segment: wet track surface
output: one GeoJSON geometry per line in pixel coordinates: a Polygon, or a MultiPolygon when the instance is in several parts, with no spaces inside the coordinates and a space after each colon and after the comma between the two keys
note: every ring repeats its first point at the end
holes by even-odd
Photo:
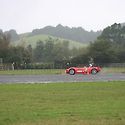
{"type": "Polygon", "coordinates": [[[86,82],[101,81],[125,81],[125,74],[123,73],[111,73],[105,74],[107,73],[103,74],[105,73],[98,73],[100,74],[92,75],[70,75],[66,74],[60,75],[0,75],[0,83],[47,83],[60,82],[58,83],[63,82],[86,82]]]}

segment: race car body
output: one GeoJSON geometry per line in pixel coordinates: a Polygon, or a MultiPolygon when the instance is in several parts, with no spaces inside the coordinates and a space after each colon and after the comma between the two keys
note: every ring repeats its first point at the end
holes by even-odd
{"type": "Polygon", "coordinates": [[[66,69],[65,71],[66,73],[71,75],[78,74],[97,74],[101,69],[101,68],[97,66],[93,66],[85,67],[87,66],[83,67],[71,67],[66,69]]]}

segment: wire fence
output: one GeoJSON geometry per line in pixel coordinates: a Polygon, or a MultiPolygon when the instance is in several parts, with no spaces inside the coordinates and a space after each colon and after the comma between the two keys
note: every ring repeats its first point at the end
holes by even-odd
{"type": "Polygon", "coordinates": [[[0,70],[14,70],[14,65],[12,64],[0,64],[0,70]]]}
{"type": "MultiPolygon", "coordinates": [[[[0,70],[15,70],[16,68],[16,70],[20,69],[18,70],[23,69],[66,69],[67,67],[66,65],[62,64],[63,65],[59,64],[58,63],[58,67],[57,64],[55,67],[54,64],[50,64],[42,65],[44,64],[40,65],[36,65],[33,67],[29,67],[29,65],[26,65],[22,67],[18,67],[13,64],[14,63],[10,64],[6,64],[2,63],[4,64],[0,64],[0,70]]],[[[125,68],[125,63],[101,63],[99,64],[95,64],[95,66],[97,66],[109,68],[125,68]]],[[[85,64],[81,64],[76,66],[81,67],[86,66],[86,64],[85,64]]],[[[68,66],[69,68],[70,66],[71,65],[68,66]]]]}
{"type": "Polygon", "coordinates": [[[113,67],[116,68],[114,67],[118,68],[119,67],[120,68],[125,67],[125,63],[101,63],[100,66],[105,67],[110,67],[111,68],[113,67]]]}

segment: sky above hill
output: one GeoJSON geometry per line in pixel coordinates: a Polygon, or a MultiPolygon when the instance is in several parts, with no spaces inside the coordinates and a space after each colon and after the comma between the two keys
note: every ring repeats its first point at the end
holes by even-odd
{"type": "Polygon", "coordinates": [[[4,31],[12,29],[14,29],[19,33],[30,32],[34,29],[38,28],[42,28],[49,25],[54,26],[61,24],[65,26],[74,27],[82,27],[86,30],[90,31],[91,30],[98,31],[96,30],[101,30],[106,27],[113,24],[114,23],[121,23],[125,22],[125,13],[124,15],[125,9],[125,0],[0,0],[0,28],[4,31]]]}

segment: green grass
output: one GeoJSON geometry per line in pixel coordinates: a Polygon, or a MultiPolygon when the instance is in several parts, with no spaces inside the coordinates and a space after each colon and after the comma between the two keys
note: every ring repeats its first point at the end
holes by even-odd
{"type": "Polygon", "coordinates": [[[107,67],[103,68],[102,67],[102,72],[107,73],[125,73],[125,67],[110,67],[106,68],[107,67]]]}
{"type": "Polygon", "coordinates": [[[0,87],[0,125],[125,125],[125,81],[121,82],[100,82],[94,83],[96,82],[90,83],[65,83],[39,84],[1,84],[0,87]]]}
{"type": "Polygon", "coordinates": [[[27,70],[0,70],[0,75],[39,75],[46,74],[44,75],[49,74],[64,74],[65,72],[65,70],[63,69],[40,69],[36,70],[38,69],[30,70],[31,69],[27,70]]]}

